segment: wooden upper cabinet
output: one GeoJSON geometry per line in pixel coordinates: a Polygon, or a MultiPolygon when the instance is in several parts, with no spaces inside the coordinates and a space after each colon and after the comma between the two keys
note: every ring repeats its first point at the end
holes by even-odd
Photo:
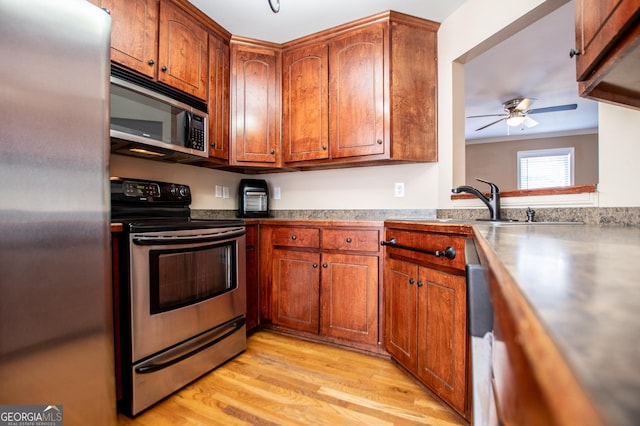
{"type": "Polygon", "coordinates": [[[326,159],[329,157],[328,92],[328,47],[326,43],[320,43],[290,50],[283,52],[283,63],[282,72],[283,78],[282,111],[283,119],[282,138],[283,158],[284,162],[326,159]]]}
{"type": "Polygon", "coordinates": [[[112,18],[111,47],[111,60],[150,77],[155,78],[157,66],[158,36],[158,0],[97,0],[101,7],[109,10],[112,18]]]}
{"type": "Polygon", "coordinates": [[[440,24],[403,15],[396,14],[395,19],[390,22],[389,60],[390,64],[389,77],[389,101],[390,107],[388,124],[391,143],[390,159],[402,161],[437,161],[437,31],[440,24]]]}
{"type": "Polygon", "coordinates": [[[640,68],[640,3],[636,0],[575,0],[576,32],[576,48],[579,54],[575,57],[577,78],[580,95],[612,103],[640,108],[640,83],[637,76],[640,68]]]}
{"type": "Polygon", "coordinates": [[[201,25],[180,8],[167,0],[161,0],[160,4],[159,25],[159,42],[157,79],[162,82],[202,99],[207,99],[208,81],[209,77],[208,68],[208,33],[201,25]]]}
{"type": "Polygon", "coordinates": [[[437,161],[437,95],[437,23],[394,12],[385,13],[301,39],[286,46],[283,55],[283,160],[288,166],[303,166],[344,167],[359,162],[368,163],[437,161]]]}
{"type": "Polygon", "coordinates": [[[209,144],[209,156],[215,158],[223,160],[228,160],[229,156],[229,90],[230,68],[230,51],[229,44],[224,40],[219,37],[213,35],[209,35],[209,144]]]}
{"type": "Polygon", "coordinates": [[[232,41],[231,49],[232,63],[231,90],[231,135],[232,147],[229,157],[230,165],[279,166],[280,128],[280,110],[279,105],[280,93],[278,89],[279,75],[279,51],[260,46],[250,46],[243,43],[236,44],[232,41]]]}
{"type": "Polygon", "coordinates": [[[377,24],[331,40],[329,50],[330,132],[331,154],[332,158],[349,157],[385,153],[384,100],[384,43],[385,24],[377,24]]]}

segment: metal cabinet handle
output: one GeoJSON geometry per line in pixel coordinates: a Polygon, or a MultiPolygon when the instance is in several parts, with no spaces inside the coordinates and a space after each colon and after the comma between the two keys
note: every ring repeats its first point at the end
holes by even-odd
{"type": "Polygon", "coordinates": [[[212,148],[215,148],[216,147],[216,143],[212,143],[210,144],[212,148]]]}
{"type": "Polygon", "coordinates": [[[325,145],[323,145],[322,148],[323,150],[327,150],[327,146],[325,145]]]}
{"type": "Polygon", "coordinates": [[[578,49],[572,48],[571,50],[570,48],[569,54],[570,58],[574,58],[572,57],[577,56],[581,55],[582,52],[578,49]]]}
{"type": "Polygon", "coordinates": [[[418,281],[417,286],[417,287],[421,287],[423,286],[423,282],[422,281],[418,281]]]}
{"type": "Polygon", "coordinates": [[[313,263],[312,266],[314,269],[318,267],[318,264],[317,263],[313,263]]]}
{"type": "Polygon", "coordinates": [[[297,239],[296,235],[292,235],[291,238],[292,240],[296,240],[297,239]]]}
{"type": "Polygon", "coordinates": [[[345,243],[351,243],[352,241],[353,240],[349,237],[347,237],[345,241],[347,242],[345,243]]]}
{"type": "Polygon", "coordinates": [[[161,69],[162,71],[166,71],[167,69],[167,67],[166,66],[162,66],[161,69]]]}
{"type": "Polygon", "coordinates": [[[409,279],[409,284],[411,285],[415,283],[415,280],[412,278],[409,279]]]}
{"type": "Polygon", "coordinates": [[[149,59],[148,64],[150,65],[154,65],[155,63],[156,62],[152,59],[149,59]]]}
{"type": "Polygon", "coordinates": [[[382,144],[383,143],[382,139],[379,139],[375,142],[378,144],[382,144]]]}
{"type": "Polygon", "coordinates": [[[273,154],[275,154],[275,150],[273,149],[271,149],[270,153],[273,154]]]}
{"type": "Polygon", "coordinates": [[[397,243],[396,239],[392,237],[387,241],[383,241],[379,244],[385,247],[385,245],[401,249],[432,255],[436,257],[444,257],[450,260],[454,260],[456,256],[456,252],[454,248],[450,246],[446,247],[444,250],[434,251],[426,250],[414,247],[401,245],[397,243]]]}
{"type": "Polygon", "coordinates": [[[328,264],[327,263],[323,263],[322,266],[323,268],[327,268],[328,266],[328,264]]]}

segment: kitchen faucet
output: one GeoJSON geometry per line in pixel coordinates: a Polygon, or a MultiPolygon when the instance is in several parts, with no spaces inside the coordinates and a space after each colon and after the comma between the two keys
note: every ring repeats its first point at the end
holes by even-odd
{"type": "Polygon", "coordinates": [[[488,208],[490,213],[490,220],[495,221],[501,221],[500,212],[500,198],[499,189],[496,184],[482,179],[476,178],[476,180],[490,185],[491,189],[490,197],[488,198],[479,190],[470,186],[460,186],[452,189],[452,193],[458,194],[465,192],[473,195],[480,199],[488,208]]]}

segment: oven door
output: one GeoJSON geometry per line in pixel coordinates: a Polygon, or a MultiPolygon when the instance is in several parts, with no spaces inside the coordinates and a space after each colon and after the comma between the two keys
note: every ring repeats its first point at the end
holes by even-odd
{"type": "Polygon", "coordinates": [[[240,227],[160,232],[134,233],[130,235],[130,278],[132,359],[134,363],[187,340],[246,313],[245,260],[245,227],[240,227]]]}

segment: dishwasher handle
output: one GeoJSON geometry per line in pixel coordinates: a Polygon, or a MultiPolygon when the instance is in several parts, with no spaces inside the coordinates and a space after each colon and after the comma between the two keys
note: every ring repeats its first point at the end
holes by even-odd
{"type": "Polygon", "coordinates": [[[397,244],[396,239],[392,237],[387,241],[382,241],[380,244],[383,246],[388,246],[401,249],[406,250],[432,255],[436,257],[444,257],[450,260],[454,260],[456,256],[456,252],[454,248],[450,246],[447,247],[443,250],[437,251],[439,250],[434,251],[426,250],[419,248],[397,244]]]}

